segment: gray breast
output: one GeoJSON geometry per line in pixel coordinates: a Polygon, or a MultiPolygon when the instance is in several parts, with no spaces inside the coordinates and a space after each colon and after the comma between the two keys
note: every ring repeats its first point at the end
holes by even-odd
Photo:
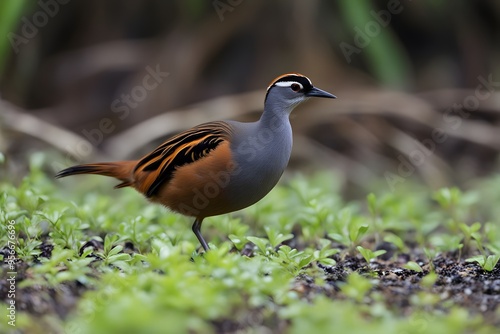
{"type": "Polygon", "coordinates": [[[290,157],[292,146],[292,136],[291,127],[287,117],[285,120],[277,120],[274,126],[264,125],[260,122],[250,123],[245,123],[231,122],[235,129],[235,135],[231,145],[232,152],[236,167],[231,176],[231,179],[228,185],[228,193],[231,194],[231,200],[236,210],[253,204],[263,197],[276,185],[288,163],[290,157]]]}

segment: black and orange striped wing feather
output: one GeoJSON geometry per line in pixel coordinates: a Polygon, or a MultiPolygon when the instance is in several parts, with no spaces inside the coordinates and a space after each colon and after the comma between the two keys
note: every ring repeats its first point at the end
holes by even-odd
{"type": "Polygon", "coordinates": [[[230,138],[231,134],[231,128],[226,122],[220,121],[202,124],[185,131],[169,139],[159,146],[155,150],[139,160],[134,170],[134,175],[142,175],[141,191],[149,197],[154,196],[159,189],[159,185],[166,184],[173,177],[173,173],[177,168],[187,164],[193,163],[208,155],[219,145],[230,138]]]}

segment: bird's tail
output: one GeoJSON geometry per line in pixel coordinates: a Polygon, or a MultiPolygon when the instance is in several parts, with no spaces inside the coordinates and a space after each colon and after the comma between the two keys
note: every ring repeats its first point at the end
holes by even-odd
{"type": "Polygon", "coordinates": [[[133,185],[133,171],[137,161],[118,161],[116,162],[108,162],[88,164],[78,165],[67,168],[59,172],[55,176],[56,178],[60,178],[73,175],[84,174],[94,174],[112,177],[118,179],[123,182],[114,187],[116,188],[120,188],[129,186],[133,185]]]}

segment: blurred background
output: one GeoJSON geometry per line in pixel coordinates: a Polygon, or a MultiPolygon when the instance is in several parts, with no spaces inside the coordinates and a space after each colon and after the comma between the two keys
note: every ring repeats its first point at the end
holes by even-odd
{"type": "Polygon", "coordinates": [[[267,86],[276,76],[288,72],[304,73],[317,86],[338,95],[338,100],[310,101],[294,111],[291,118],[294,134],[294,150],[289,169],[309,173],[316,170],[327,170],[337,174],[347,194],[362,194],[375,185],[395,190],[413,178],[433,188],[455,184],[465,186],[472,180],[498,172],[500,141],[500,2],[486,0],[470,1],[401,0],[375,1],[363,0],[315,1],[217,0],[212,1],[56,0],[1,0],[0,7],[0,148],[6,162],[0,166],[0,173],[15,179],[26,175],[29,156],[41,150],[51,156],[48,174],[72,164],[97,160],[138,158],[170,135],[203,122],[221,119],[256,120],[260,115],[267,86]]]}

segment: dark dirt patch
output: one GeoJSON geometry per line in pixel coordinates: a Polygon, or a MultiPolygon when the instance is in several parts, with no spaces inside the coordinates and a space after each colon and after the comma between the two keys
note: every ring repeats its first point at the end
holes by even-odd
{"type": "Polygon", "coordinates": [[[452,305],[457,305],[467,309],[473,314],[481,314],[486,322],[499,327],[500,323],[497,315],[500,303],[500,263],[489,273],[476,264],[457,260],[454,256],[444,254],[433,261],[434,270],[437,275],[435,283],[429,288],[422,286],[421,281],[431,270],[429,263],[418,262],[424,271],[419,272],[402,268],[405,263],[405,255],[395,260],[377,260],[367,264],[365,260],[358,257],[337,258],[337,264],[333,266],[318,266],[324,271],[327,285],[322,287],[315,285],[312,277],[304,275],[297,278],[294,289],[309,297],[314,294],[322,293],[331,298],[346,299],[339,287],[346,281],[349,274],[356,271],[361,274],[365,274],[374,279],[375,284],[364,302],[370,303],[370,294],[376,291],[383,294],[385,302],[388,308],[403,316],[412,312],[416,306],[411,300],[415,294],[426,291],[438,297],[435,303],[426,307],[445,311],[452,305]]]}

